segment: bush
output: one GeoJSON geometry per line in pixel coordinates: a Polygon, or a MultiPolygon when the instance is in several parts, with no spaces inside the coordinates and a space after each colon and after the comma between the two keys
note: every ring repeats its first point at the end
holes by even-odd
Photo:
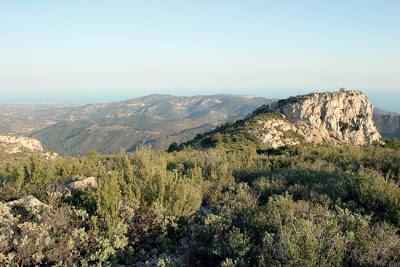
{"type": "Polygon", "coordinates": [[[242,142],[241,137],[228,135],[230,127],[241,126],[238,122],[233,125],[226,125],[226,134],[216,137],[233,141],[238,149],[223,147],[200,151],[188,148],[172,153],[155,151],[145,146],[132,153],[107,156],[95,153],[80,158],[62,157],[51,161],[38,157],[16,158],[10,157],[0,162],[0,212],[0,266],[38,265],[49,266],[103,266],[120,264],[146,266],[397,266],[400,253],[400,190],[400,150],[384,147],[365,147],[317,145],[289,147],[276,150],[257,149],[242,142]],[[65,187],[74,175],[95,176],[98,183],[98,189],[86,191],[70,191],[65,187]],[[45,204],[37,207],[22,206],[11,208],[3,203],[25,196],[31,193],[45,204]]]}

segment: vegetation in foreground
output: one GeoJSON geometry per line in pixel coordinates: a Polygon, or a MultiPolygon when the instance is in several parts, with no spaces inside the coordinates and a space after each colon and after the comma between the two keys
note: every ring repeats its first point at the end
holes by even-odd
{"type": "Polygon", "coordinates": [[[394,142],[393,148],[360,147],[305,146],[277,149],[258,150],[250,146],[237,150],[215,148],[204,151],[189,149],[171,153],[155,151],[145,147],[131,154],[108,156],[93,153],[81,158],[63,157],[51,161],[34,156],[27,158],[2,157],[0,166],[0,265],[13,266],[51,265],[64,266],[103,266],[121,264],[142,266],[400,266],[400,152],[394,142]],[[74,175],[96,176],[99,188],[91,191],[69,191],[64,184],[74,175]],[[18,207],[11,208],[4,203],[28,195],[33,195],[46,204],[30,208],[18,207]]]}

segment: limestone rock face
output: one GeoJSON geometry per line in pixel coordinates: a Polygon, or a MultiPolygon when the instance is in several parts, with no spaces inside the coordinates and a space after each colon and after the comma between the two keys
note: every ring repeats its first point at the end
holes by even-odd
{"type": "Polygon", "coordinates": [[[285,134],[289,131],[297,131],[297,129],[294,125],[287,121],[279,119],[272,119],[268,120],[257,120],[257,124],[261,127],[254,130],[250,132],[259,138],[263,144],[276,148],[281,147],[287,145],[296,145],[300,143],[298,139],[290,137],[285,134]]]}
{"type": "MultiPolygon", "coordinates": [[[[373,117],[373,107],[369,100],[362,92],[354,90],[350,91],[344,91],[342,90],[338,92],[328,93],[314,93],[309,95],[294,97],[287,99],[278,101],[271,104],[262,106],[253,113],[252,116],[264,113],[279,113],[284,115],[291,124],[291,130],[304,137],[305,141],[319,143],[323,142],[330,143],[347,143],[361,146],[375,144],[381,142],[381,136],[374,124],[373,117]]],[[[282,139],[276,140],[263,136],[261,141],[265,144],[269,144],[276,147],[293,144],[293,140],[289,140],[282,139]]],[[[276,127],[271,127],[265,124],[264,132],[274,132],[276,127]]]]}
{"type": "Polygon", "coordinates": [[[35,151],[43,152],[43,147],[39,140],[21,136],[8,136],[0,135],[0,149],[3,149],[6,153],[13,154],[18,153],[24,150],[35,151]]]}
{"type": "Polygon", "coordinates": [[[84,191],[97,188],[97,179],[94,177],[78,176],[76,176],[72,178],[72,182],[67,185],[68,188],[73,190],[84,191]]]}
{"type": "Polygon", "coordinates": [[[10,207],[17,206],[22,206],[26,208],[30,207],[43,206],[44,204],[39,200],[33,196],[31,195],[27,195],[29,196],[25,196],[17,200],[11,201],[5,204],[10,207]]]}

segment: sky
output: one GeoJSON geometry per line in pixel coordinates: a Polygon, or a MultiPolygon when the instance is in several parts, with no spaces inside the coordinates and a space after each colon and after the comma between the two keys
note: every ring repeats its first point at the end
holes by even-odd
{"type": "Polygon", "coordinates": [[[219,0],[178,1],[90,0],[82,1],[72,0],[48,1],[0,0],[0,102],[55,102],[64,103],[105,102],[157,93],[165,93],[177,95],[214,94],[221,93],[242,94],[278,98],[314,91],[336,90],[343,87],[364,90],[377,105],[391,110],[400,111],[400,13],[400,1],[380,0],[291,1],[219,0]]]}

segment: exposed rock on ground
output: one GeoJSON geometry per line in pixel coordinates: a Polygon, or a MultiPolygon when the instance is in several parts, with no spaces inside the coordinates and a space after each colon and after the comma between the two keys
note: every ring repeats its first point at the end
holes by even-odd
{"type": "Polygon", "coordinates": [[[22,206],[26,208],[34,207],[39,206],[43,206],[44,204],[39,200],[33,196],[31,195],[27,195],[29,196],[25,196],[17,200],[11,201],[7,203],[6,204],[11,207],[16,206],[22,206]]]}
{"type": "Polygon", "coordinates": [[[257,124],[261,127],[250,131],[257,136],[261,141],[264,144],[268,145],[272,147],[279,147],[287,145],[296,145],[300,143],[297,138],[292,138],[284,133],[286,133],[289,131],[297,131],[296,127],[288,121],[281,119],[274,119],[266,120],[258,119],[257,124]],[[266,128],[269,131],[265,131],[266,128]]]}
{"type": "Polygon", "coordinates": [[[66,186],[70,189],[73,190],[84,191],[94,189],[98,188],[97,187],[97,179],[94,177],[78,176],[74,176],[72,179],[73,182],[70,183],[66,186]]]}
{"type": "Polygon", "coordinates": [[[2,148],[4,152],[11,154],[22,152],[23,150],[36,151],[42,152],[43,148],[42,144],[38,140],[26,137],[18,136],[8,136],[0,135],[0,148],[2,148]]]}

